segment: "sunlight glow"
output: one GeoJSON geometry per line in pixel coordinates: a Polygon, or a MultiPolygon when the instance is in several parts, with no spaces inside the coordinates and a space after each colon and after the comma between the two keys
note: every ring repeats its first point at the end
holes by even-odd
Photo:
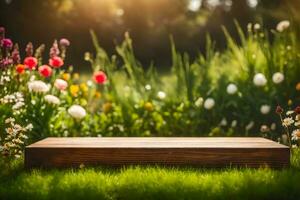
{"type": "Polygon", "coordinates": [[[220,0],[208,0],[207,2],[209,6],[213,8],[219,6],[221,4],[220,0]]]}
{"type": "Polygon", "coordinates": [[[118,8],[117,10],[116,8],[115,14],[120,17],[124,15],[124,10],[122,8],[118,8]]]}
{"type": "Polygon", "coordinates": [[[188,10],[195,12],[198,11],[202,4],[202,0],[190,0],[189,4],[188,5],[188,10]]]}
{"type": "Polygon", "coordinates": [[[254,8],[258,5],[258,0],[247,0],[247,3],[249,7],[254,8]]]}

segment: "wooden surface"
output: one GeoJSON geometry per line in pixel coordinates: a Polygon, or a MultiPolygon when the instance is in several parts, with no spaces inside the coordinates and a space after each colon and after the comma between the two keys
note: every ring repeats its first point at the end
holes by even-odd
{"type": "Polygon", "coordinates": [[[139,138],[127,137],[119,138],[115,137],[111,138],[105,137],[100,138],[47,138],[26,147],[25,152],[25,166],[28,168],[41,167],[45,168],[58,167],[77,167],[82,164],[87,165],[108,165],[112,166],[133,165],[137,164],[144,165],[153,164],[177,166],[179,165],[190,166],[216,167],[235,166],[242,166],[253,167],[268,166],[278,168],[289,166],[290,161],[290,151],[288,147],[263,138],[241,138],[233,137],[229,138],[181,137],[177,138],[173,137],[164,138],[160,137],[150,138],[139,138]]]}

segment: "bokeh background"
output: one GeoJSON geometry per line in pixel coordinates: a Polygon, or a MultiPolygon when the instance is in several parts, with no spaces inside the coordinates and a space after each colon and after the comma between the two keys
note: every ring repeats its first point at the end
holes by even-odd
{"type": "Polygon", "coordinates": [[[103,47],[112,55],[115,51],[115,44],[123,40],[124,34],[127,30],[133,39],[137,58],[147,67],[152,60],[161,72],[169,67],[171,62],[169,36],[172,34],[179,51],[186,51],[193,57],[205,48],[205,36],[208,32],[216,42],[217,48],[222,49],[226,43],[221,27],[223,24],[237,38],[233,21],[236,18],[244,29],[249,22],[259,22],[269,29],[273,29],[280,20],[288,19],[294,23],[300,24],[300,17],[297,13],[300,9],[300,0],[0,0],[0,26],[6,27],[8,35],[24,49],[28,41],[33,41],[35,47],[44,42],[49,48],[54,39],[65,37],[71,41],[72,45],[68,53],[67,64],[73,64],[76,70],[84,71],[90,69],[89,64],[83,60],[83,56],[86,51],[94,51],[89,32],[90,28],[95,30],[103,47]]]}

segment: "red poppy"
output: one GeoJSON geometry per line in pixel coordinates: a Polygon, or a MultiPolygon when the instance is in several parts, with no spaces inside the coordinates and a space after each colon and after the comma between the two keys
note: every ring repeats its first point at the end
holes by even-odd
{"type": "Polygon", "coordinates": [[[41,76],[46,77],[47,77],[51,76],[52,72],[51,66],[50,68],[48,65],[43,65],[41,66],[40,66],[38,70],[41,76]]]}
{"type": "Polygon", "coordinates": [[[105,73],[102,71],[97,71],[99,72],[95,72],[93,76],[94,81],[99,84],[103,84],[107,81],[107,77],[105,73]]]}
{"type": "Polygon", "coordinates": [[[16,70],[18,74],[23,74],[25,71],[25,65],[21,64],[19,64],[16,66],[16,70]]]}
{"type": "Polygon", "coordinates": [[[55,68],[59,68],[64,65],[64,62],[62,58],[57,56],[55,56],[50,59],[49,60],[49,65],[55,68]]]}
{"type": "Polygon", "coordinates": [[[26,57],[24,60],[24,66],[25,64],[27,68],[28,67],[30,70],[35,69],[36,65],[37,67],[38,62],[36,58],[34,57],[26,57]]]}

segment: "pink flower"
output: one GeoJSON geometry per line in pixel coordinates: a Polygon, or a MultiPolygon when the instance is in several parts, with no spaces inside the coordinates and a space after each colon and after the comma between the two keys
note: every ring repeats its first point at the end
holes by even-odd
{"type": "Polygon", "coordinates": [[[9,39],[7,38],[5,38],[1,40],[1,47],[11,49],[13,45],[12,41],[9,39]]]}
{"type": "Polygon", "coordinates": [[[55,56],[50,59],[49,60],[49,65],[55,68],[60,68],[62,65],[63,67],[64,61],[62,60],[63,59],[57,56],[55,56]]]}
{"type": "Polygon", "coordinates": [[[95,72],[93,76],[94,81],[99,84],[103,84],[107,81],[107,77],[105,73],[102,71],[97,71],[99,72],[95,72]]]}
{"type": "Polygon", "coordinates": [[[26,47],[25,51],[27,56],[29,56],[29,57],[33,55],[33,45],[30,41],[26,46],[26,47]]]}
{"type": "Polygon", "coordinates": [[[10,58],[2,58],[4,59],[0,59],[0,68],[3,68],[8,67],[8,66],[13,64],[13,60],[10,58]]]}
{"type": "Polygon", "coordinates": [[[68,84],[65,80],[61,79],[56,79],[54,83],[54,86],[59,90],[65,90],[68,86],[68,84]]]}
{"type": "Polygon", "coordinates": [[[52,72],[51,66],[50,68],[48,65],[43,65],[41,66],[40,66],[38,70],[40,75],[44,77],[47,77],[51,76],[52,72]]]}
{"type": "Polygon", "coordinates": [[[13,61],[15,64],[19,64],[21,59],[20,57],[19,48],[17,44],[14,45],[14,50],[12,52],[11,58],[12,56],[13,61]]]}
{"type": "Polygon", "coordinates": [[[36,58],[34,57],[26,57],[24,60],[24,65],[26,65],[30,70],[35,69],[36,65],[37,67],[38,62],[36,58]]]}
{"type": "Polygon", "coordinates": [[[58,45],[57,40],[55,40],[51,48],[50,49],[50,58],[52,58],[59,55],[60,51],[58,47],[58,45]]]}
{"type": "Polygon", "coordinates": [[[68,39],[64,38],[62,38],[59,43],[61,46],[66,47],[70,45],[70,43],[68,39]]]}

